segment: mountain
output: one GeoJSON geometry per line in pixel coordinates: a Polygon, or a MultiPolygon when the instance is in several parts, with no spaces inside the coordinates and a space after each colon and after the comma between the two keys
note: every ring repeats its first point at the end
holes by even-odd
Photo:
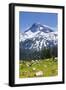
{"type": "Polygon", "coordinates": [[[28,32],[30,30],[33,32],[41,31],[47,33],[48,32],[52,32],[53,30],[49,27],[45,25],[41,25],[40,23],[34,23],[29,29],[24,32],[28,32]]]}
{"type": "Polygon", "coordinates": [[[50,27],[46,25],[42,25],[39,23],[35,23],[30,27],[25,31],[26,32],[20,33],[20,49],[33,50],[37,50],[37,51],[41,50],[41,49],[46,47],[46,48],[50,47],[57,46],[58,42],[58,33],[56,32],[50,27]]]}

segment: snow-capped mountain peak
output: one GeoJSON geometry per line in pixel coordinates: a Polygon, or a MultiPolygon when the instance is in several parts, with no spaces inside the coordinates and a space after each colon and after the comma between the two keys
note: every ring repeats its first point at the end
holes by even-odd
{"type": "Polygon", "coordinates": [[[34,23],[30,28],[23,33],[20,33],[20,46],[21,48],[30,49],[34,49],[39,50],[40,47],[40,49],[44,47],[54,46],[52,45],[57,45],[58,43],[58,33],[53,30],[53,29],[46,25],[42,25],[39,23],[34,23]]]}
{"type": "Polygon", "coordinates": [[[46,33],[50,32],[54,32],[53,31],[50,27],[46,25],[42,25],[39,23],[34,23],[29,29],[24,32],[29,32],[27,31],[31,30],[31,32],[36,33],[34,32],[41,31],[46,33]]]}

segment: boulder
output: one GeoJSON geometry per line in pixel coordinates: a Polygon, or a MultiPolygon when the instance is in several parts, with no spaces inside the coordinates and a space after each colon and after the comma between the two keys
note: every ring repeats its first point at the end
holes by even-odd
{"type": "Polygon", "coordinates": [[[36,72],[35,76],[40,77],[38,76],[43,76],[43,72],[41,71],[37,71],[39,72],[36,72]]]}

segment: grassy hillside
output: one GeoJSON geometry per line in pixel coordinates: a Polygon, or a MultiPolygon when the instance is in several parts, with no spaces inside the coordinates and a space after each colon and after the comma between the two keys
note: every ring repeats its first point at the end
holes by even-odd
{"type": "Polygon", "coordinates": [[[47,77],[54,76],[58,75],[58,62],[57,58],[55,59],[50,58],[50,59],[36,60],[35,61],[33,60],[27,61],[29,60],[24,61],[26,60],[20,60],[19,69],[19,78],[23,78],[34,77],[41,77],[39,76],[43,77],[47,77]],[[43,73],[41,75],[37,75],[38,71],[39,72],[43,73]]]}

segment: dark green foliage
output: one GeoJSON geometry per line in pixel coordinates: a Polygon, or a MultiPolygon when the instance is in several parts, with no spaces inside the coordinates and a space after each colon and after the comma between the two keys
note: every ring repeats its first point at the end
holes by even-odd
{"type": "Polygon", "coordinates": [[[54,59],[55,56],[56,58],[58,54],[58,50],[57,46],[55,46],[46,48],[45,47],[38,51],[36,50],[22,49],[20,47],[20,60],[36,60],[37,58],[37,60],[41,59],[52,58],[54,59]]]}

